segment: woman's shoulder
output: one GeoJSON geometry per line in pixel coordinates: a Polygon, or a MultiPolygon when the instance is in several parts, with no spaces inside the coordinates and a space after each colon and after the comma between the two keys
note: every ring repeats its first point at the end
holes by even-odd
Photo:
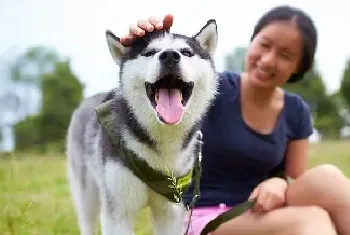
{"type": "Polygon", "coordinates": [[[310,113],[310,109],[308,104],[302,97],[302,96],[296,93],[290,92],[286,90],[284,90],[285,95],[287,104],[286,108],[289,109],[291,109],[293,111],[301,111],[310,113]]]}
{"type": "Polygon", "coordinates": [[[313,127],[312,114],[309,106],[307,102],[303,99],[301,95],[287,91],[285,89],[285,109],[286,119],[289,126],[292,131],[293,135],[292,139],[301,139],[305,138],[309,136],[313,133],[313,127]]]}
{"type": "Polygon", "coordinates": [[[218,75],[219,87],[219,91],[223,92],[228,90],[232,92],[232,90],[238,89],[239,87],[241,77],[240,73],[229,71],[223,71],[217,73],[218,75]]]}
{"type": "Polygon", "coordinates": [[[240,73],[232,71],[223,71],[221,72],[217,72],[219,80],[219,81],[224,82],[226,82],[237,83],[238,81],[241,77],[240,73]]]}

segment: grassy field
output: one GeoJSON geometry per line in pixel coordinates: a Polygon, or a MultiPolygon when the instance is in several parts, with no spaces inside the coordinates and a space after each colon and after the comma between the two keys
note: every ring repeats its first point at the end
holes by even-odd
{"type": "MultiPolygon", "coordinates": [[[[72,207],[65,175],[65,158],[61,156],[29,156],[16,155],[12,156],[3,157],[0,161],[0,235],[32,235],[36,234],[45,235],[57,235],[62,234],[77,235],[79,234],[74,213],[72,207]]],[[[350,141],[344,141],[342,142],[327,142],[319,144],[313,144],[311,148],[310,167],[316,165],[324,163],[331,163],[337,166],[350,178],[350,141]]],[[[139,216],[135,227],[136,235],[141,235],[152,234],[148,217],[149,210],[145,210],[139,216]]]]}

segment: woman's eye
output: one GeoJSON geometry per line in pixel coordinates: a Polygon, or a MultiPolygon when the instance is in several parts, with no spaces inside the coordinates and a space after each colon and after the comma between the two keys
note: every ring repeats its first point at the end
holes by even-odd
{"type": "Polygon", "coordinates": [[[282,54],[282,57],[285,59],[290,60],[291,59],[289,55],[285,54],[282,54]]]}
{"type": "Polygon", "coordinates": [[[261,42],[260,45],[265,48],[269,47],[269,45],[267,43],[261,42]]]}

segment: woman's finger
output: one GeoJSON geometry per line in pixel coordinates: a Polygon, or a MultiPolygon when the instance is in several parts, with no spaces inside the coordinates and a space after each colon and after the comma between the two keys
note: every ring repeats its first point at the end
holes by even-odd
{"type": "Polygon", "coordinates": [[[137,26],[141,29],[145,30],[149,32],[152,32],[154,29],[154,27],[149,21],[145,20],[140,20],[137,22],[137,26]]]}
{"type": "Polygon", "coordinates": [[[257,198],[259,191],[259,187],[256,187],[250,195],[248,199],[248,201],[250,201],[255,198],[257,198]]]}
{"type": "Polygon", "coordinates": [[[258,193],[256,204],[255,209],[257,212],[262,212],[264,211],[263,207],[264,209],[264,203],[268,196],[268,193],[261,188],[259,191],[259,195],[258,193]]]}
{"type": "Polygon", "coordinates": [[[139,36],[139,37],[144,35],[145,31],[136,25],[132,24],[134,25],[130,25],[129,30],[129,36],[139,36]]]}
{"type": "Polygon", "coordinates": [[[155,28],[156,29],[158,30],[163,28],[163,23],[161,19],[160,21],[160,18],[153,16],[152,15],[149,19],[149,21],[155,28]]]}
{"type": "Polygon", "coordinates": [[[174,17],[172,14],[168,14],[164,17],[163,22],[163,27],[164,29],[168,29],[168,28],[172,27],[173,23],[174,17]]]}

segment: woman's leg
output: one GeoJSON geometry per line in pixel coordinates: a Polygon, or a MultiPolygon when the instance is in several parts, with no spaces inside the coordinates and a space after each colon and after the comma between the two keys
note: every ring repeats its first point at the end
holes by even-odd
{"type": "Polygon", "coordinates": [[[337,230],[340,235],[350,235],[350,180],[345,177],[337,167],[330,165],[320,165],[309,170],[303,175],[292,183],[289,187],[286,194],[286,201],[287,205],[294,206],[316,205],[327,211],[334,223],[337,230]]]}
{"type": "Polygon", "coordinates": [[[321,165],[309,170],[302,176],[293,182],[289,187],[286,194],[286,200],[287,206],[267,213],[258,214],[250,212],[222,224],[212,235],[240,234],[241,235],[308,235],[312,235],[316,234],[323,235],[336,235],[336,229],[339,235],[350,235],[350,180],[343,175],[339,169],[331,165],[321,165]]]}
{"type": "Polygon", "coordinates": [[[293,206],[277,209],[263,214],[247,213],[234,219],[224,223],[215,231],[210,235],[231,235],[235,234],[244,235],[316,235],[336,235],[335,229],[333,227],[332,222],[327,212],[320,207],[312,206],[291,207],[293,206]]]}

